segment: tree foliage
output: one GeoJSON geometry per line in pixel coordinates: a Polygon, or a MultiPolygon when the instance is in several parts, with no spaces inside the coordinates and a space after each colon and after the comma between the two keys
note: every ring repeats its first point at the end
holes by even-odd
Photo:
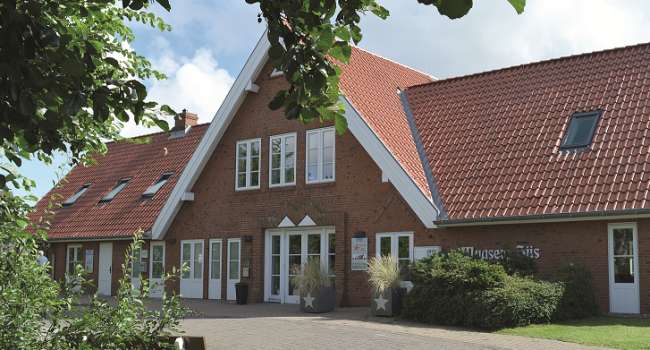
{"type": "MultiPolygon", "coordinates": [[[[268,39],[271,45],[269,55],[274,61],[275,69],[284,72],[285,79],[291,84],[288,90],[280,91],[268,105],[273,110],[285,108],[285,119],[299,119],[304,123],[308,123],[315,119],[326,120],[335,120],[336,132],[343,133],[347,128],[344,106],[338,100],[343,96],[339,88],[339,77],[341,70],[332,60],[348,65],[352,51],[350,43],[358,44],[363,37],[359,25],[361,15],[372,14],[384,19],[389,16],[389,11],[374,0],[245,0],[250,4],[259,4],[261,13],[268,23],[268,39]]],[[[435,6],[441,15],[454,19],[462,17],[468,13],[473,4],[473,0],[417,0],[422,4],[435,6]]],[[[518,13],[522,13],[525,5],[525,0],[508,0],[518,13]]]]}

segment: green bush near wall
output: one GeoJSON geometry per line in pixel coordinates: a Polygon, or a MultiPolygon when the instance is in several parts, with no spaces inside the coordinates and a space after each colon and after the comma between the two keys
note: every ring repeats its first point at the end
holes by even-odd
{"type": "Polygon", "coordinates": [[[408,279],[414,283],[412,290],[406,295],[402,316],[427,323],[452,326],[481,327],[491,329],[522,326],[535,323],[548,323],[552,320],[593,316],[598,309],[593,291],[593,283],[590,271],[583,265],[570,264],[560,270],[558,278],[552,281],[545,281],[529,276],[530,272],[538,270],[534,263],[517,255],[510,255],[510,264],[496,263],[492,264],[477,257],[471,257],[459,251],[453,251],[416,261],[409,268],[408,279]]]}

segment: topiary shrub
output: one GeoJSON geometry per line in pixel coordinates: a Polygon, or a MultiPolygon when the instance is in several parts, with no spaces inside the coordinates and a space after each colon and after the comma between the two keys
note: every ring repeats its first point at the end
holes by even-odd
{"type": "Polygon", "coordinates": [[[585,265],[578,263],[568,263],[558,270],[558,276],[552,281],[561,282],[565,285],[565,291],[553,316],[553,320],[561,320],[583,318],[598,316],[601,312],[595,298],[595,288],[593,282],[593,276],[591,272],[585,265]]]}
{"type": "Polygon", "coordinates": [[[496,264],[503,266],[507,274],[511,276],[518,276],[522,277],[527,276],[535,276],[538,272],[538,267],[534,259],[526,255],[521,250],[512,251],[508,250],[507,244],[503,246],[506,252],[501,254],[496,264]]]}

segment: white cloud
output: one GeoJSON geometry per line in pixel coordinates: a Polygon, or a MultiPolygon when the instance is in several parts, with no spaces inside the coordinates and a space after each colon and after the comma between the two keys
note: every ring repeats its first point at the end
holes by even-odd
{"type": "MultiPolygon", "coordinates": [[[[235,79],[224,69],[218,68],[218,63],[210,50],[203,48],[196,50],[192,59],[184,56],[179,57],[172,52],[167,41],[161,38],[157,38],[152,45],[156,48],[147,54],[152,64],[152,68],[166,74],[169,79],[157,81],[154,80],[147,82],[148,90],[148,100],[152,100],[162,104],[166,104],[179,113],[184,109],[199,115],[199,123],[210,122],[214,116],[233,83],[235,79]]],[[[158,129],[147,129],[141,126],[137,126],[131,122],[124,127],[121,134],[125,136],[134,136],[158,131],[158,129]]],[[[173,121],[169,118],[168,122],[173,126],[173,121]]]]}

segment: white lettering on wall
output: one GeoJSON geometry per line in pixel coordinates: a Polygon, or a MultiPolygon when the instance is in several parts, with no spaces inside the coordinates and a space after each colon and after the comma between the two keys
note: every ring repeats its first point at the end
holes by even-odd
{"type": "MultiPolygon", "coordinates": [[[[462,247],[461,249],[466,253],[470,255],[477,255],[483,259],[488,260],[499,259],[501,255],[505,255],[506,251],[504,250],[479,250],[472,247],[462,247]]],[[[525,255],[535,259],[538,259],[540,256],[540,248],[534,248],[534,246],[529,246],[517,245],[516,250],[521,252],[525,255]]]]}

